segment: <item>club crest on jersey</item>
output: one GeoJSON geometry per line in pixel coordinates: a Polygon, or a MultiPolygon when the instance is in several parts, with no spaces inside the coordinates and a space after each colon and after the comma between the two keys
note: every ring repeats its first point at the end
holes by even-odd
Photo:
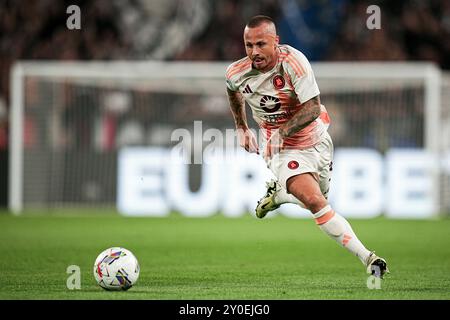
{"type": "Polygon", "coordinates": [[[276,97],[266,95],[262,97],[260,101],[260,106],[264,111],[268,113],[272,113],[277,111],[280,109],[281,105],[280,99],[276,97]]]}
{"type": "Polygon", "coordinates": [[[274,84],[275,89],[279,90],[283,88],[285,85],[285,79],[280,75],[276,75],[272,80],[273,86],[274,84]]]}
{"type": "Polygon", "coordinates": [[[298,168],[299,167],[299,163],[297,161],[293,160],[294,161],[291,161],[287,164],[288,168],[294,170],[298,168]]]}

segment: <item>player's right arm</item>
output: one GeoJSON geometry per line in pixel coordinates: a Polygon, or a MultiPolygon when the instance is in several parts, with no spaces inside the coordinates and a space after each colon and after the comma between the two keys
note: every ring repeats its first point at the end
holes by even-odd
{"type": "Polygon", "coordinates": [[[237,129],[248,130],[248,126],[245,111],[245,106],[242,94],[238,91],[233,91],[228,88],[227,87],[227,92],[230,108],[233,115],[234,120],[236,128],[237,129]]]}
{"type": "Polygon", "coordinates": [[[247,151],[251,153],[259,153],[259,150],[256,138],[252,131],[249,129],[246,117],[245,110],[245,105],[244,100],[242,94],[238,91],[234,91],[227,87],[227,94],[231,111],[233,116],[236,128],[238,132],[238,137],[241,148],[242,147],[247,151]]]}

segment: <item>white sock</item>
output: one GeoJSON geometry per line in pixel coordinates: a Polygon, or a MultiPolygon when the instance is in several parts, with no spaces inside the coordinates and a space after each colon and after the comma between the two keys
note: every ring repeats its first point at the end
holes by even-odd
{"type": "Polygon", "coordinates": [[[364,246],[356,236],[347,220],[333,210],[329,204],[321,210],[313,215],[320,229],[327,234],[342,246],[359,258],[361,262],[365,265],[370,253],[364,246]]]}
{"type": "Polygon", "coordinates": [[[276,204],[280,204],[291,203],[299,205],[303,208],[305,208],[304,204],[293,195],[289,193],[282,187],[281,188],[276,194],[274,199],[276,204]]]}

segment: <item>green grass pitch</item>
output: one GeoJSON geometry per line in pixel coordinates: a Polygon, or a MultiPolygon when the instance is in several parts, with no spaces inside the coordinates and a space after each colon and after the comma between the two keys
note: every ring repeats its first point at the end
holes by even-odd
{"type": "Polygon", "coordinates": [[[289,219],[281,216],[260,220],[248,216],[232,219],[218,215],[210,218],[185,218],[175,214],[167,218],[125,218],[113,213],[85,212],[81,214],[42,214],[14,217],[4,212],[0,215],[0,281],[0,299],[209,299],[446,299],[450,299],[450,219],[419,221],[378,219],[349,221],[365,245],[387,259],[391,272],[381,284],[381,290],[369,290],[366,285],[367,277],[364,268],[358,259],[339,246],[316,227],[312,219],[289,219]],[[122,246],[132,251],[140,261],[141,271],[138,283],[127,292],[108,292],[95,285],[92,269],[95,258],[102,250],[113,246],[122,246]],[[81,290],[67,290],[66,285],[67,275],[66,270],[69,265],[78,265],[81,269],[81,290]]]}

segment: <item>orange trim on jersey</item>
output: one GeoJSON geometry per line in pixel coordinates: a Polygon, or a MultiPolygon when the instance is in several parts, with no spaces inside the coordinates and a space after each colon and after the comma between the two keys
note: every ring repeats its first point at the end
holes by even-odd
{"type": "Polygon", "coordinates": [[[283,62],[288,54],[283,52],[279,54],[278,60],[279,62],[283,62]]]}
{"type": "Polygon", "coordinates": [[[290,66],[293,70],[295,74],[299,77],[301,77],[303,74],[298,65],[297,66],[293,60],[292,60],[290,56],[287,56],[286,55],[285,60],[290,66]]]}
{"type": "Polygon", "coordinates": [[[243,65],[248,62],[246,58],[245,60],[235,64],[236,65],[232,65],[229,69],[226,74],[227,77],[229,77],[229,74],[240,68],[243,65]]]}
{"type": "Polygon", "coordinates": [[[296,63],[297,63],[301,70],[303,74],[306,74],[307,73],[306,69],[303,65],[301,61],[297,59],[293,54],[292,57],[291,55],[293,61],[296,63]]]}
{"type": "Polygon", "coordinates": [[[227,77],[229,78],[235,74],[241,72],[239,71],[243,70],[248,67],[249,63],[250,62],[245,62],[245,63],[237,65],[230,69],[228,73],[227,72],[227,77]]]}
{"type": "Polygon", "coordinates": [[[285,78],[288,84],[292,91],[293,90],[295,93],[295,89],[292,83],[290,76],[285,72],[284,74],[284,78],[285,78]]]}
{"type": "Polygon", "coordinates": [[[235,62],[235,64],[230,66],[230,67],[227,73],[230,73],[232,70],[237,68],[250,61],[249,58],[246,58],[241,61],[235,62]]]}
{"type": "Polygon", "coordinates": [[[305,69],[299,60],[298,60],[290,53],[281,53],[279,57],[279,62],[287,61],[287,62],[292,68],[298,77],[300,77],[305,74],[306,74],[306,70],[305,69]]]}
{"type": "Polygon", "coordinates": [[[300,77],[304,75],[306,73],[301,65],[295,58],[290,55],[286,56],[288,64],[292,67],[292,68],[298,77],[300,77]]]}
{"type": "Polygon", "coordinates": [[[329,115],[326,111],[322,111],[319,117],[325,125],[326,124],[330,124],[331,121],[329,115]]]}
{"type": "Polygon", "coordinates": [[[300,135],[298,134],[288,138],[283,139],[283,147],[289,148],[300,149],[305,149],[313,146],[318,143],[317,141],[318,137],[316,137],[312,131],[316,129],[317,125],[317,123],[313,122],[315,124],[310,131],[310,134],[306,134],[300,135]]]}
{"type": "Polygon", "coordinates": [[[293,100],[288,93],[280,92],[282,91],[277,91],[277,96],[280,101],[282,107],[285,106],[289,106],[294,102],[294,98],[293,100]]]}
{"type": "Polygon", "coordinates": [[[322,216],[315,219],[317,225],[321,225],[327,222],[333,218],[335,214],[336,213],[332,210],[322,216]]]}
{"type": "Polygon", "coordinates": [[[250,61],[248,58],[245,58],[245,59],[232,65],[229,71],[229,72],[234,69],[238,68],[247,63],[250,61]]]}
{"type": "Polygon", "coordinates": [[[250,62],[245,65],[244,65],[238,69],[233,70],[233,71],[228,74],[228,78],[230,78],[235,75],[239,73],[240,73],[248,68],[251,64],[251,62],[250,62]]]}
{"type": "Polygon", "coordinates": [[[241,72],[250,66],[252,62],[251,60],[246,61],[236,65],[232,67],[229,71],[226,76],[229,78],[230,78],[234,75],[240,72],[241,72]]]}

